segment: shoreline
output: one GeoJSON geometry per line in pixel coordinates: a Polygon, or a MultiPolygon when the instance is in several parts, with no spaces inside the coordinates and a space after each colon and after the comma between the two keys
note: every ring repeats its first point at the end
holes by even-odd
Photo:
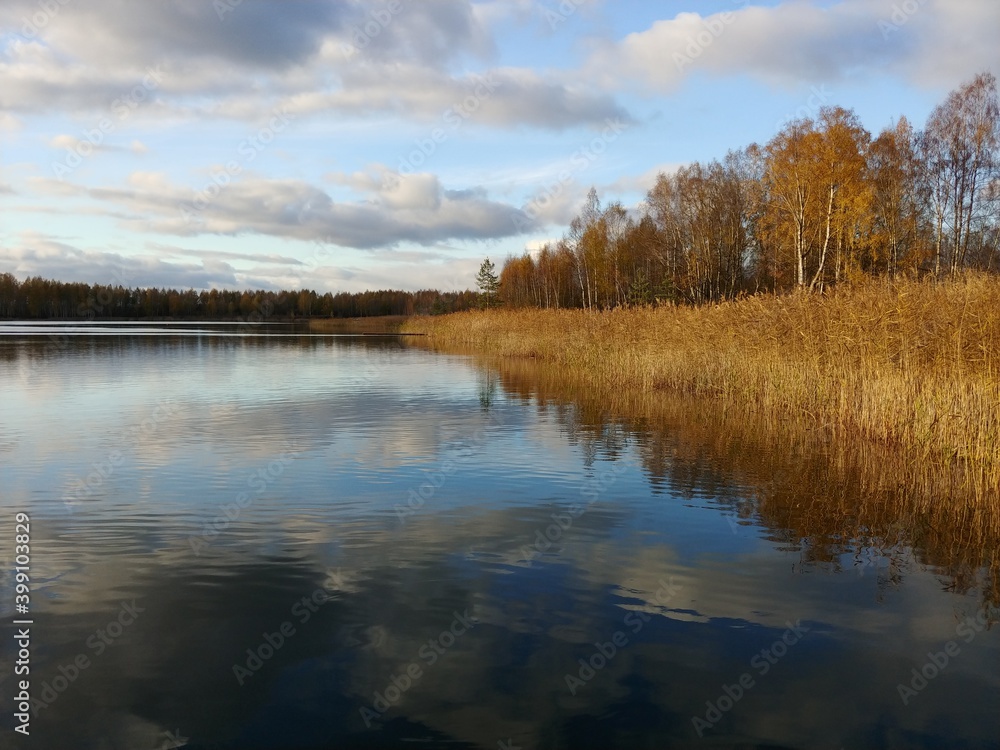
{"type": "MultiPolygon", "coordinates": [[[[718,534],[739,534],[743,527],[761,526],[770,538],[780,538],[835,566],[847,554],[859,565],[877,550],[902,566],[913,549],[919,559],[965,587],[981,587],[985,602],[1000,603],[1000,508],[995,504],[969,502],[963,494],[943,495],[948,480],[936,482],[891,446],[842,439],[834,429],[818,429],[806,418],[778,418],[706,397],[686,394],[618,389],[593,390],[567,369],[535,359],[483,357],[506,394],[574,424],[572,432],[581,443],[604,444],[607,439],[627,440],[653,485],[685,502],[696,493],[720,510],[718,534]],[[712,495],[711,487],[740,487],[741,492],[712,495]]],[[[437,351],[457,353],[456,347],[438,347],[437,351]]]]}
{"type": "Polygon", "coordinates": [[[834,440],[876,445],[904,456],[909,468],[906,484],[941,502],[999,510],[995,489],[1000,483],[1000,310],[1000,279],[979,274],[946,281],[870,281],[819,295],[754,296],[704,307],[619,308],[601,312],[576,310],[502,309],[410,318],[400,331],[426,333],[429,345],[510,360],[527,359],[554,365],[579,386],[600,392],[677,393],[697,396],[745,414],[829,433],[834,440]]]}

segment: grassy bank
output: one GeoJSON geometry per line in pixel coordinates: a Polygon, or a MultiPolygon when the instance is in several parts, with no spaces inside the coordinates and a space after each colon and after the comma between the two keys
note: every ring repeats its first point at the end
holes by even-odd
{"type": "Polygon", "coordinates": [[[926,281],[870,282],[824,295],[759,296],[708,307],[615,310],[599,313],[577,311],[501,310],[412,319],[403,324],[403,331],[428,333],[436,345],[508,357],[531,357],[558,365],[577,382],[591,389],[664,390],[697,395],[767,420],[823,431],[832,440],[879,444],[904,455],[910,483],[926,498],[962,498],[963,504],[995,505],[1000,484],[1000,279],[972,276],[942,283],[926,281]]]}

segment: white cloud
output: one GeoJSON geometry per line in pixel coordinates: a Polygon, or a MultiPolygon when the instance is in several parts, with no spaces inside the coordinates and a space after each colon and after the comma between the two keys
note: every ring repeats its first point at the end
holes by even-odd
{"type": "Polygon", "coordinates": [[[647,193],[655,184],[660,174],[672,174],[685,164],[678,163],[663,163],[650,168],[637,175],[627,175],[620,178],[607,185],[606,189],[611,192],[617,194],[633,192],[647,193]]]}
{"type": "MultiPolygon", "coordinates": [[[[151,68],[159,73],[154,87],[141,94],[141,115],[151,119],[220,117],[253,120],[265,109],[281,105],[298,114],[334,113],[362,117],[375,113],[391,113],[431,122],[447,112],[479,125],[507,128],[523,124],[555,129],[598,123],[608,117],[627,117],[611,97],[579,82],[561,82],[557,76],[515,67],[456,73],[449,66],[457,60],[490,61],[497,47],[486,19],[468,0],[405,1],[397,15],[367,3],[257,2],[240,4],[220,20],[211,2],[180,0],[148,6],[112,0],[61,5],[57,14],[30,39],[10,37],[0,45],[0,110],[25,113],[63,111],[108,114],[115,103],[141,87],[151,68]]],[[[37,8],[34,0],[8,0],[0,14],[0,29],[14,30],[37,8]]]]}
{"type": "Polygon", "coordinates": [[[996,31],[1000,26],[1000,4],[973,0],[914,0],[911,5],[888,0],[842,0],[828,5],[792,0],[773,7],[750,6],[703,16],[695,12],[684,12],[622,39],[600,43],[585,67],[587,76],[601,82],[607,89],[620,90],[623,78],[642,91],[674,92],[694,71],[705,71],[719,76],[747,74],[771,84],[783,86],[871,75],[871,71],[890,72],[919,85],[954,85],[981,69],[1000,66],[1000,51],[996,44],[996,31]],[[909,14],[899,9],[902,4],[916,9],[909,14]]]}
{"type": "Polygon", "coordinates": [[[356,176],[351,178],[357,187],[367,190],[366,198],[352,202],[335,202],[326,192],[308,183],[292,179],[268,179],[249,175],[218,188],[214,183],[198,193],[170,181],[164,173],[136,172],[130,176],[125,188],[89,188],[65,185],[56,187],[53,180],[39,179],[32,183],[45,192],[56,189],[111,205],[104,212],[119,218],[125,226],[139,232],[148,231],[175,236],[260,234],[300,240],[321,240],[347,247],[366,249],[393,247],[403,241],[426,245],[449,240],[491,240],[514,236],[539,224],[515,206],[490,200],[486,192],[478,188],[459,190],[446,189],[433,174],[401,175],[383,168],[377,179],[364,180],[356,176]]]}
{"type": "Polygon", "coordinates": [[[526,252],[534,258],[537,258],[542,250],[547,246],[554,247],[560,240],[560,238],[550,237],[551,238],[533,240],[525,243],[524,250],[526,252]]]}
{"type": "MultiPolygon", "coordinates": [[[[387,66],[366,63],[353,66],[341,72],[341,87],[304,86],[275,101],[275,106],[297,114],[336,112],[358,117],[390,113],[428,123],[450,133],[464,126],[486,126],[505,129],[526,125],[546,129],[561,130],[581,125],[600,126],[609,118],[632,119],[611,96],[574,82],[563,82],[525,68],[497,68],[478,73],[453,75],[430,68],[400,63],[387,66]]],[[[241,117],[260,110],[259,94],[250,93],[225,99],[219,103],[217,113],[241,117]]]]}
{"type": "Polygon", "coordinates": [[[152,243],[135,255],[90,248],[80,248],[63,240],[28,231],[0,249],[0,266],[19,277],[40,276],[68,282],[203,289],[213,288],[281,290],[311,288],[320,292],[394,288],[413,290],[424,288],[465,289],[471,287],[479,261],[455,257],[436,249],[379,252],[376,268],[363,264],[343,251],[312,247],[304,253],[296,242],[296,255],[258,254],[188,248],[152,243]]]}
{"type": "Polygon", "coordinates": [[[270,264],[295,266],[304,264],[298,258],[288,255],[243,253],[228,251],[178,247],[159,243],[149,243],[148,248],[154,251],[161,257],[187,257],[196,258],[206,261],[221,261],[225,262],[238,261],[250,261],[261,264],[270,264]]]}
{"type": "Polygon", "coordinates": [[[51,138],[48,144],[50,148],[56,148],[75,149],[79,144],[79,139],[69,135],[63,134],[51,138]]]}
{"type": "Polygon", "coordinates": [[[84,141],[72,135],[66,134],[59,134],[50,139],[48,143],[49,148],[66,150],[88,156],[91,152],[128,151],[135,153],[143,153],[144,146],[138,141],[134,141],[129,147],[119,146],[104,140],[100,142],[84,141]]]}
{"type": "Polygon", "coordinates": [[[154,286],[171,286],[178,288],[238,287],[240,279],[230,266],[218,266],[210,271],[204,264],[188,263],[169,263],[153,256],[126,256],[118,253],[93,249],[83,249],[37,232],[26,232],[8,245],[0,248],[0,263],[18,277],[37,276],[68,282],[154,286]]]}

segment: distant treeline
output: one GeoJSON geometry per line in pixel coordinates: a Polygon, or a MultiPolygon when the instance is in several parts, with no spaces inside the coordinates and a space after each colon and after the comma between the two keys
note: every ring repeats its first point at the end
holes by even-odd
{"type": "Polygon", "coordinates": [[[818,111],[816,118],[791,121],[765,146],[755,144],[707,164],[694,163],[668,175],[661,173],[639,212],[630,212],[618,201],[603,208],[594,189],[563,240],[545,246],[537,253],[507,259],[500,276],[499,298],[505,305],[595,309],[664,301],[697,304],[759,291],[818,290],[845,280],[871,276],[954,274],[961,269],[1000,270],[1000,123],[996,78],[985,72],[949,95],[932,113],[923,131],[915,131],[904,118],[873,138],[851,110],[829,106],[818,111]]]}
{"type": "Polygon", "coordinates": [[[319,294],[311,290],[289,291],[236,291],[216,290],[204,291],[130,287],[60,282],[33,277],[20,281],[9,273],[0,274],[0,319],[143,319],[166,318],[191,319],[226,319],[312,317],[332,317],[343,318],[422,314],[440,314],[478,307],[479,293],[471,291],[456,292],[383,290],[357,293],[319,294]]]}

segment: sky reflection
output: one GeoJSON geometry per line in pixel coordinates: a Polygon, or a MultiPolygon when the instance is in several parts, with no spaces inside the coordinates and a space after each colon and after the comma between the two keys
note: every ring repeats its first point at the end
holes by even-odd
{"type": "Polygon", "coordinates": [[[0,479],[6,536],[16,509],[32,513],[34,647],[31,690],[37,698],[82,653],[91,663],[34,718],[29,743],[2,726],[11,747],[158,748],[176,730],[194,747],[250,748],[443,746],[598,747],[699,745],[696,722],[746,672],[755,683],[703,733],[708,744],[794,747],[995,747],[1000,727],[992,704],[1000,684],[996,631],[983,629],[966,642],[956,628],[983,608],[979,589],[955,590],[909,546],[855,565],[808,560],[814,540],[783,533],[754,515],[730,524],[733,505],[751,502],[762,489],[724,457],[696,445],[650,472],[650,450],[666,437],[611,415],[595,420],[578,402],[530,396],[468,358],[416,350],[393,340],[336,339],[235,343],[130,338],[115,343],[88,339],[49,355],[6,341],[1,359],[0,479]],[[896,686],[953,638],[961,652],[905,706],[896,686]],[[87,494],[67,506],[66,493],[116,451],[121,457],[87,494]],[[94,639],[128,604],[142,610],[110,645],[94,639]],[[753,661],[794,626],[805,630],[775,663],[753,661]],[[253,670],[247,665],[286,623],[294,632],[253,670]],[[320,589],[325,601],[305,620],[299,603],[320,589]],[[470,623],[458,637],[441,639],[458,617],[470,623]],[[157,422],[152,412],[167,401],[173,409],[157,422]],[[41,357],[26,381],[17,374],[41,357]]]}

